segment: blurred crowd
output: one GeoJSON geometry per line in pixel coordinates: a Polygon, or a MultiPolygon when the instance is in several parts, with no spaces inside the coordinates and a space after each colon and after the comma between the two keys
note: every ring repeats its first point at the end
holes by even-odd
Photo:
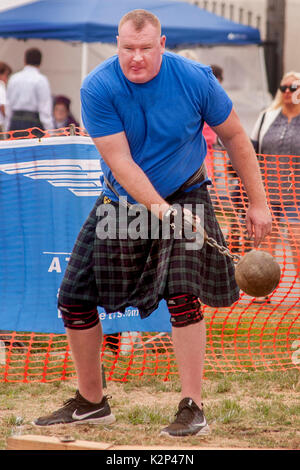
{"type": "Polygon", "coordinates": [[[79,126],[78,122],[74,117],[71,110],[71,101],[68,97],[63,95],[53,96],[51,90],[49,82],[46,76],[40,72],[40,68],[42,61],[42,54],[40,50],[35,48],[31,48],[25,51],[24,60],[24,66],[22,70],[14,73],[8,63],[0,62],[0,132],[21,130],[36,127],[42,130],[68,127],[72,124],[79,126]]]}

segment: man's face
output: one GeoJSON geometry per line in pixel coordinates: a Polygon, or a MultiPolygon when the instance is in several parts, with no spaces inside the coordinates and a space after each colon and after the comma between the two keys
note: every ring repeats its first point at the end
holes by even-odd
{"type": "Polygon", "coordinates": [[[165,49],[165,36],[160,36],[159,30],[149,23],[146,23],[145,27],[140,31],[136,31],[132,21],[128,21],[121,26],[117,40],[119,61],[122,70],[127,79],[134,83],[144,83],[149,81],[159,73],[162,59],[162,55],[165,49]]]}

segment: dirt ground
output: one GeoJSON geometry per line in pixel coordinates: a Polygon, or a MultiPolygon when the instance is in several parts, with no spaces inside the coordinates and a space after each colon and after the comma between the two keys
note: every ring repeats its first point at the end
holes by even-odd
{"type": "MultiPolygon", "coordinates": [[[[46,384],[15,384],[14,391],[11,384],[1,384],[2,388],[6,386],[12,389],[5,400],[6,406],[1,406],[0,416],[2,425],[2,448],[5,448],[6,439],[12,435],[32,434],[62,438],[68,436],[81,440],[109,443],[113,445],[141,446],[145,449],[150,446],[173,447],[180,449],[185,446],[196,448],[237,448],[300,449],[299,429],[294,419],[289,419],[283,424],[281,416],[271,417],[258,421],[250,413],[257,401],[250,390],[248,394],[245,388],[235,384],[228,393],[216,394],[217,381],[209,379],[205,381],[205,409],[211,432],[209,436],[171,439],[159,436],[159,431],[173,419],[180,397],[178,384],[171,383],[139,386],[109,381],[105,393],[111,396],[110,403],[117,420],[113,425],[104,427],[87,425],[56,425],[45,428],[37,427],[32,424],[33,419],[53,411],[61,406],[64,401],[73,396],[76,389],[76,382],[72,380],[58,385],[46,384]],[[224,408],[224,403],[234,405],[238,402],[238,414],[235,418],[235,409],[232,405],[225,419],[217,410],[224,408]]],[[[284,406],[297,406],[299,393],[280,390],[280,399],[284,406]]],[[[272,400],[266,400],[263,405],[268,402],[272,407],[272,400]]],[[[267,416],[267,410],[262,412],[267,416]]]]}

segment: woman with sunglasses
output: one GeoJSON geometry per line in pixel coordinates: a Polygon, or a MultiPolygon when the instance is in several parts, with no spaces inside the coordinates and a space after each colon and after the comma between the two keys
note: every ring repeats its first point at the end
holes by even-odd
{"type": "Polygon", "coordinates": [[[300,266],[300,73],[290,72],[283,76],[278,90],[270,107],[260,114],[252,132],[251,138],[258,155],[269,201],[273,214],[273,225],[274,229],[271,236],[271,246],[267,248],[274,256],[276,245],[283,227],[277,223],[286,221],[285,226],[287,230],[288,239],[291,243],[293,260],[298,277],[300,266]]]}

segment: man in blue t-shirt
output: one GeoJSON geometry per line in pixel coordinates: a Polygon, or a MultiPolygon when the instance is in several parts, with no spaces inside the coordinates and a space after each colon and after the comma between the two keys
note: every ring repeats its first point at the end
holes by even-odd
{"type": "MultiPolygon", "coordinates": [[[[114,56],[97,67],[84,81],[81,90],[83,123],[93,139],[121,133],[126,137],[126,144],[129,143],[131,157],[147,176],[153,185],[164,198],[171,194],[195,172],[202,164],[206,155],[206,142],[202,134],[204,122],[212,126],[217,126],[226,120],[232,109],[232,103],[212,72],[211,68],[192,61],[183,59],[174,53],[166,52],[162,55],[159,73],[152,78],[152,70],[151,52],[145,52],[151,65],[150,72],[143,66],[144,79],[141,70],[134,73],[140,76],[131,82],[130,77],[134,74],[128,66],[128,79],[126,73],[128,49],[121,47],[119,56],[114,56]]],[[[107,162],[100,155],[102,167],[107,178],[114,186],[120,194],[126,196],[132,201],[130,193],[115,179],[107,162]]],[[[114,201],[116,197],[104,182],[104,193],[114,201]]]]}
{"type": "Polygon", "coordinates": [[[117,40],[119,54],[101,64],[84,81],[81,91],[83,121],[99,152],[104,176],[103,191],[81,231],[75,245],[60,289],[58,301],[76,368],[78,379],[78,390],[75,397],[67,402],[65,406],[52,414],[38,419],[35,424],[45,426],[53,424],[86,422],[110,424],[115,420],[102,387],[100,361],[99,362],[102,333],[96,306],[101,305],[107,312],[125,311],[128,306],[138,307],[142,318],[151,314],[157,307],[161,299],[166,299],[172,326],[172,338],[182,387],[181,399],[175,421],[161,431],[162,435],[171,436],[203,435],[209,432],[201,401],[206,332],[201,303],[217,307],[228,306],[239,298],[239,290],[234,279],[234,267],[232,261],[207,244],[198,249],[187,249],[186,238],[175,236],[179,219],[193,230],[199,228],[199,218],[195,210],[197,204],[203,206],[204,213],[202,222],[208,235],[224,245],[225,241],[215,216],[207,189],[208,180],[202,166],[207,151],[202,132],[204,122],[211,126],[227,149],[232,163],[243,183],[249,199],[246,224],[249,236],[254,238],[254,245],[258,246],[271,229],[271,216],[266,200],[256,156],[228,97],[209,68],[193,61],[165,51],[165,36],[161,36],[161,27],[158,18],[145,10],[133,10],[121,18],[117,40]],[[107,205],[115,210],[112,220],[121,221],[119,199],[129,203],[128,212],[139,204],[164,227],[167,222],[173,231],[168,240],[162,236],[136,239],[120,232],[103,240],[97,230],[103,221],[103,208],[107,205]]]}

